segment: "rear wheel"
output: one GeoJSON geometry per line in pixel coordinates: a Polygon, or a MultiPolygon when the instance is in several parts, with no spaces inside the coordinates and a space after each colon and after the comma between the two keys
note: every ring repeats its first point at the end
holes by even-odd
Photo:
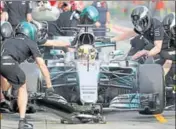
{"type": "Polygon", "coordinates": [[[145,64],[139,66],[139,77],[138,81],[139,85],[139,91],[141,95],[147,95],[147,98],[145,98],[145,103],[142,99],[142,97],[140,97],[141,105],[141,110],[138,112],[141,114],[147,115],[158,114],[162,113],[164,109],[165,105],[165,91],[164,76],[163,70],[161,66],[157,64],[145,64]],[[149,105],[146,105],[146,101],[149,101],[148,104],[149,105]],[[152,97],[152,101],[149,100],[151,100],[152,97]]]}

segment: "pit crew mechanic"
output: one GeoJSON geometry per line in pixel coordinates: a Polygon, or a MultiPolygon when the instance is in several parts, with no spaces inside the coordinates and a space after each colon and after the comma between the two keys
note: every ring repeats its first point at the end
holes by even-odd
{"type": "Polygon", "coordinates": [[[124,40],[131,37],[135,37],[130,41],[132,48],[129,54],[134,56],[131,58],[135,59],[143,55],[151,56],[155,56],[159,54],[160,53],[162,49],[164,49],[168,47],[169,38],[168,37],[164,32],[164,29],[161,22],[155,18],[152,18],[151,16],[148,8],[144,6],[139,6],[134,9],[131,14],[131,20],[134,26],[134,29],[126,32],[123,34],[119,36],[115,37],[110,40],[113,41],[111,42],[124,40]]]}
{"type": "MultiPolygon", "coordinates": [[[[12,35],[13,29],[10,23],[8,22],[1,22],[0,31],[0,50],[2,47],[1,46],[3,41],[6,39],[11,37],[12,35]]],[[[3,93],[1,92],[5,91],[6,91],[4,87],[7,87],[5,85],[1,85],[0,83],[0,107],[3,107],[3,105],[8,105],[8,101],[7,103],[3,93]],[[3,91],[2,90],[3,88],[3,91]]],[[[3,81],[7,81],[5,80],[3,80],[5,79],[1,77],[1,82],[3,81]]]]}
{"type": "MultiPolygon", "coordinates": [[[[165,16],[162,22],[163,26],[165,30],[165,32],[168,36],[170,40],[168,43],[168,48],[162,50],[160,54],[162,59],[166,60],[163,66],[164,71],[165,69],[165,74],[166,76],[169,72],[172,66],[173,61],[176,61],[176,40],[175,42],[176,38],[176,32],[175,17],[175,12],[173,12],[165,16]]],[[[173,76],[174,78],[174,75],[173,76]]]]}
{"type": "MultiPolygon", "coordinates": [[[[43,59],[42,60],[41,55],[36,42],[37,38],[37,31],[36,27],[32,24],[27,22],[23,22],[19,24],[15,33],[15,37],[10,38],[5,40],[2,45],[1,58],[1,69],[0,74],[5,78],[6,78],[14,90],[18,90],[18,104],[20,117],[19,124],[19,129],[32,129],[33,125],[27,122],[25,118],[26,108],[28,100],[27,90],[26,85],[26,80],[25,75],[21,68],[20,69],[19,64],[23,62],[31,56],[33,56],[35,60],[43,74],[45,78],[47,86],[46,92],[46,96],[51,95],[53,94],[54,90],[51,83],[49,71],[48,70],[43,59]]],[[[1,82],[2,85],[7,82],[1,82]]]]}
{"type": "Polygon", "coordinates": [[[28,21],[28,22],[32,21],[32,16],[31,14],[32,10],[31,1],[7,1],[5,2],[4,0],[4,7],[2,11],[3,11],[3,12],[1,16],[1,21],[9,21],[14,29],[20,22],[24,21],[28,21]]]}
{"type": "Polygon", "coordinates": [[[100,37],[106,36],[106,29],[110,23],[110,14],[107,1],[101,1],[97,0],[93,2],[92,5],[93,6],[98,10],[100,17],[99,15],[99,19],[95,24],[96,28],[94,34],[96,36],[102,36],[100,37]],[[100,30],[98,29],[101,28],[100,30]]]}
{"type": "Polygon", "coordinates": [[[72,5],[68,3],[67,4],[69,5],[67,5],[69,9],[69,11],[64,12],[60,14],[59,18],[55,21],[52,21],[48,22],[48,34],[49,38],[52,38],[54,36],[72,36],[75,34],[71,31],[72,32],[68,31],[62,31],[61,28],[64,27],[77,27],[77,24],[79,24],[79,15],[82,9],[83,8],[79,6],[79,2],[77,1],[75,1],[72,5]],[[73,4],[74,5],[74,9],[73,6],[73,4]]]}

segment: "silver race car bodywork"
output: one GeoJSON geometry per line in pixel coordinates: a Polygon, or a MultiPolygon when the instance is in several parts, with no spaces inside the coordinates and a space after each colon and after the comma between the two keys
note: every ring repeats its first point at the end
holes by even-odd
{"type": "Polygon", "coordinates": [[[112,42],[103,42],[104,38],[101,37],[97,38],[91,33],[87,32],[91,26],[89,25],[82,25],[79,27],[83,30],[84,26],[86,32],[82,31],[73,37],[55,37],[71,41],[76,39],[74,48],[74,52],[65,51],[61,48],[53,47],[48,48],[46,47],[43,54],[43,58],[45,59],[50,73],[53,86],[55,90],[55,96],[49,98],[41,97],[45,92],[46,85],[42,75],[35,63],[30,63],[26,62],[21,65],[27,76],[27,83],[30,95],[30,99],[37,102],[30,101],[34,104],[41,105],[55,112],[59,112],[60,107],[72,116],[67,116],[62,114],[63,120],[71,123],[75,123],[73,117],[82,122],[86,122],[92,120],[95,122],[104,122],[104,118],[100,114],[106,109],[135,110],[139,111],[140,114],[157,114],[163,112],[165,105],[165,92],[162,66],[156,64],[150,60],[141,64],[136,60],[131,60],[127,53],[121,50],[116,50],[116,43],[112,42]],[[114,51],[108,53],[104,53],[100,51],[102,47],[114,47],[114,51]],[[88,40],[86,45],[84,40],[88,40]]]}

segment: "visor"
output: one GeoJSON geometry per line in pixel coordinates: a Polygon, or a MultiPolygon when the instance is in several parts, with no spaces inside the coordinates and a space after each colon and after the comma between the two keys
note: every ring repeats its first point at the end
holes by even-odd
{"type": "Polygon", "coordinates": [[[135,28],[137,31],[142,32],[143,30],[143,28],[141,26],[137,25],[136,24],[135,28]]]}
{"type": "Polygon", "coordinates": [[[140,32],[143,32],[147,30],[149,23],[149,19],[147,18],[139,19],[139,17],[137,16],[133,16],[132,18],[132,22],[136,30],[140,32]]]}

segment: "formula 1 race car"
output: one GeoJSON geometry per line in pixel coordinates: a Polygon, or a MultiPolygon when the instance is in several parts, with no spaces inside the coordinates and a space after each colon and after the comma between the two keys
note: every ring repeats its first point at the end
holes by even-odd
{"type": "Polygon", "coordinates": [[[133,60],[122,50],[116,49],[116,42],[103,42],[110,37],[95,37],[92,30],[94,26],[90,25],[78,25],[78,28],[62,28],[66,31],[75,31],[76,35],[72,37],[54,37],[57,38],[61,38],[74,41],[73,45],[74,52],[70,52],[66,51],[61,48],[52,47],[45,50],[43,55],[51,75],[52,83],[56,93],[55,95],[48,98],[44,97],[46,85],[44,80],[35,63],[31,64],[26,63],[22,66],[27,74],[27,81],[31,92],[29,104],[42,106],[51,111],[63,117],[62,122],[74,123],[97,122],[105,123],[105,119],[102,115],[105,109],[133,110],[137,110],[140,114],[149,115],[162,113],[165,107],[165,87],[162,67],[154,62],[152,58],[146,59],[142,64],[137,60],[133,60]],[[98,50],[104,47],[114,47],[113,51],[109,53],[105,53],[98,51],[98,50]]]}

